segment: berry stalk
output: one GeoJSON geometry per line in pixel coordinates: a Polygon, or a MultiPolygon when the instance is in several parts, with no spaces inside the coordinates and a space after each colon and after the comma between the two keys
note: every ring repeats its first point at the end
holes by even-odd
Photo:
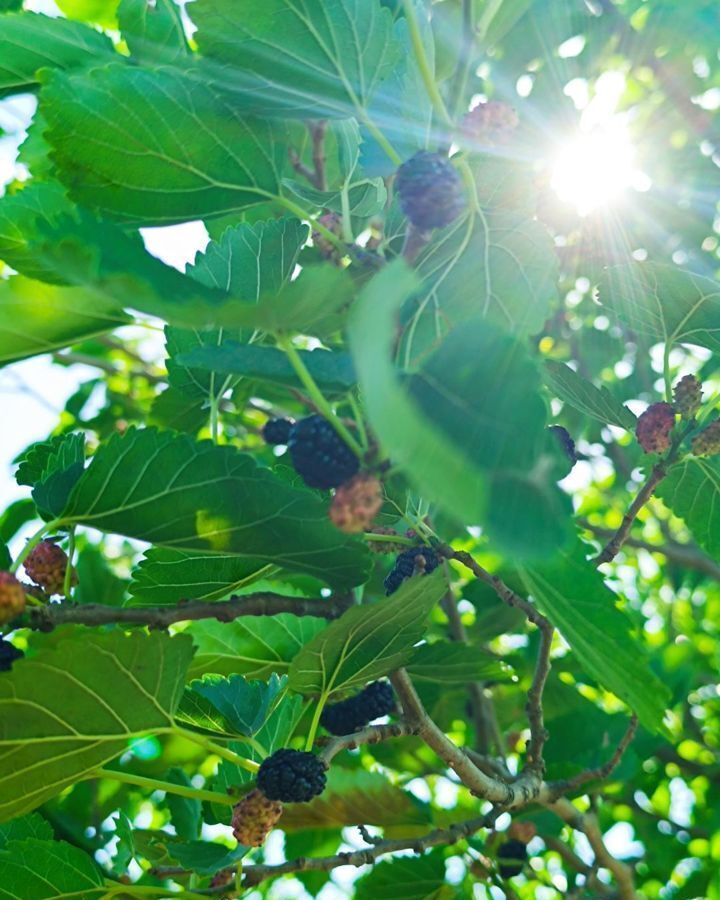
{"type": "Polygon", "coordinates": [[[151,791],[159,790],[191,799],[226,805],[234,806],[236,801],[228,795],[212,791],[208,791],[142,776],[131,773],[113,770],[99,769],[89,773],[88,778],[106,778],[123,783],[145,788],[151,791]]]}

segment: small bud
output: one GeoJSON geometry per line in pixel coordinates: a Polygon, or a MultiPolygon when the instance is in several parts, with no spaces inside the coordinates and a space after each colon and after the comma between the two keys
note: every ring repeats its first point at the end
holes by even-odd
{"type": "Polygon", "coordinates": [[[641,446],[646,453],[661,453],[670,448],[670,434],[675,424],[675,411],[672,405],[665,402],[660,402],[652,405],[639,417],[636,426],[636,436],[641,446]]]}
{"type": "Polygon", "coordinates": [[[702,390],[700,381],[694,375],[686,375],[678,381],[673,390],[674,406],[677,413],[679,413],[684,420],[691,420],[695,415],[701,405],[702,397],[702,390]]]}

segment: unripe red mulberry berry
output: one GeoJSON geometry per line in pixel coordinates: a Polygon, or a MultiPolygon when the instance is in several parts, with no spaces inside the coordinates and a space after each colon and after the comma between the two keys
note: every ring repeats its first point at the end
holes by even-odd
{"type": "Polygon", "coordinates": [[[367,530],[380,509],[383,503],[381,485],[377,478],[366,473],[359,473],[348,481],[338,487],[329,510],[330,519],[340,530],[346,533],[357,533],[367,530]]]}
{"type": "Polygon", "coordinates": [[[688,420],[692,419],[695,415],[701,404],[702,398],[701,382],[694,375],[686,375],[675,385],[673,391],[674,405],[676,412],[680,414],[683,419],[688,420]]]}
{"type": "Polygon", "coordinates": [[[720,454],[720,418],[710,424],[696,435],[692,441],[692,452],[698,456],[708,456],[720,454]]]}
{"type": "MultiPolygon", "coordinates": [[[[336,246],[323,234],[313,228],[313,244],[324,259],[337,262],[341,256],[336,246]]],[[[342,237],[342,217],[337,213],[331,211],[320,216],[317,221],[327,229],[338,237],[342,237]]]]}
{"type": "Polygon", "coordinates": [[[280,818],[283,812],[283,804],[275,800],[270,800],[257,788],[246,795],[233,809],[232,824],[234,836],[241,845],[248,847],[258,847],[262,845],[280,818]]]}
{"type": "Polygon", "coordinates": [[[462,134],[473,144],[477,144],[485,146],[496,146],[506,143],[519,123],[518,114],[512,106],[501,101],[487,101],[480,103],[464,116],[461,125],[462,134]]]}
{"type": "Polygon", "coordinates": [[[26,599],[25,591],[20,583],[12,573],[5,571],[0,571],[0,626],[10,622],[22,613],[25,609],[26,599]]]}
{"type": "Polygon", "coordinates": [[[537,833],[537,829],[534,823],[530,821],[513,821],[508,830],[508,836],[518,840],[526,844],[535,837],[537,833]]]}
{"type": "MultiPolygon", "coordinates": [[[[373,552],[383,554],[392,554],[396,555],[403,552],[406,548],[405,543],[395,543],[391,541],[378,541],[368,540],[368,548],[373,552]]],[[[380,526],[376,526],[368,529],[370,534],[384,535],[389,537],[394,536],[401,537],[394,528],[380,526]]]]}
{"type": "MultiPolygon", "coordinates": [[[[33,582],[41,587],[48,595],[59,594],[63,593],[65,577],[68,564],[68,558],[62,548],[52,541],[46,540],[39,543],[30,553],[25,560],[24,567],[27,574],[33,582]]],[[[77,577],[74,571],[72,577],[72,583],[77,584],[77,577]]]]}
{"type": "Polygon", "coordinates": [[[662,453],[670,447],[670,434],[675,424],[675,411],[672,405],[665,402],[652,404],[638,419],[636,426],[636,436],[641,446],[646,453],[662,453]]]}

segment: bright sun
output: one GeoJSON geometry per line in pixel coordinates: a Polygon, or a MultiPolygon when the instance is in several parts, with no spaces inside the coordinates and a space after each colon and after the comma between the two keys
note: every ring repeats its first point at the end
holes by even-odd
{"type": "Polygon", "coordinates": [[[550,183],[560,199],[575,206],[580,215],[585,215],[600,207],[616,203],[624,192],[635,181],[634,148],[624,127],[608,127],[581,134],[561,149],[555,160],[550,183]]]}

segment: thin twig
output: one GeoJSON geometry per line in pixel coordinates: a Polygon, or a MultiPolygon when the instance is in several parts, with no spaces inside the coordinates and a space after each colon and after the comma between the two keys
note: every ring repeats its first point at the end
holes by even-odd
{"type": "Polygon", "coordinates": [[[165,628],[178,622],[205,619],[215,619],[221,622],[230,622],[242,616],[265,616],[288,613],[300,616],[308,615],[329,619],[338,618],[351,604],[351,598],[339,597],[330,599],[298,598],[267,592],[253,594],[233,597],[226,601],[217,602],[187,601],[171,606],[149,607],[116,607],[97,604],[74,605],[54,603],[41,607],[34,607],[28,611],[29,627],[42,631],[49,631],[60,625],[75,624],[94,626],[113,624],[144,625],[153,628],[165,628]]]}
{"type": "Polygon", "coordinates": [[[667,474],[667,463],[663,460],[654,466],[645,482],[626,512],[620,526],[594,561],[596,567],[613,560],[628,537],[633,524],[638,514],[652,496],[657,486],[667,474]]]}
{"type": "Polygon", "coordinates": [[[394,738],[414,734],[414,728],[403,722],[374,726],[370,726],[352,734],[334,737],[325,746],[319,756],[327,766],[334,757],[344,750],[353,750],[362,745],[370,745],[394,738]]]}
{"type": "Polygon", "coordinates": [[[325,137],[328,125],[327,120],[322,120],[309,123],[308,127],[312,141],[312,155],[315,178],[315,185],[318,190],[323,191],[327,191],[327,182],[325,170],[325,137]]]}
{"type": "Polygon", "coordinates": [[[254,886],[268,879],[287,874],[310,871],[329,871],[344,866],[353,866],[357,867],[373,864],[378,857],[386,854],[408,849],[420,854],[433,847],[443,845],[452,845],[484,828],[492,827],[498,813],[494,810],[486,815],[467,820],[445,829],[436,829],[421,837],[411,837],[392,840],[381,840],[364,849],[340,853],[333,856],[317,858],[300,858],[276,865],[248,865],[243,868],[243,887],[254,886]]]}
{"type": "Polygon", "coordinates": [[[605,779],[610,775],[620,762],[625,752],[635,736],[638,726],[638,715],[632,714],[626,731],[610,759],[604,765],[582,772],[571,778],[549,783],[548,788],[552,799],[556,799],[567,793],[571,793],[581,786],[592,781],[605,779]]]}

